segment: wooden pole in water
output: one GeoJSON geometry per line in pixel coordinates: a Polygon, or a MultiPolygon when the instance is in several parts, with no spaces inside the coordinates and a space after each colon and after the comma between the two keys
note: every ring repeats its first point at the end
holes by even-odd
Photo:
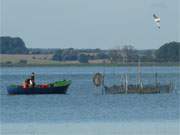
{"type": "Polygon", "coordinates": [[[157,89],[158,86],[158,80],[157,71],[155,74],[155,83],[157,89]]]}
{"type": "Polygon", "coordinates": [[[104,64],[103,70],[102,81],[101,79],[102,83],[102,96],[104,93],[104,85],[105,73],[105,60],[103,60],[103,66],[104,64]]]}
{"type": "Polygon", "coordinates": [[[102,80],[102,95],[104,95],[104,75],[103,73],[102,80]]]}
{"type": "Polygon", "coordinates": [[[128,83],[127,74],[126,72],[125,79],[125,85],[126,95],[128,92],[128,83]]]}
{"type": "Polygon", "coordinates": [[[141,86],[141,70],[140,57],[138,60],[138,86],[141,86]]]}

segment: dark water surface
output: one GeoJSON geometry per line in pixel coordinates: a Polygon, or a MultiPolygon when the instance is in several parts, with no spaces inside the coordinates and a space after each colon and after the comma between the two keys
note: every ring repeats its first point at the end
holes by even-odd
{"type": "Polygon", "coordinates": [[[160,120],[179,120],[179,109],[180,78],[179,67],[142,67],[142,76],[145,83],[154,83],[154,73],[158,71],[158,78],[161,83],[167,83],[172,80],[175,84],[175,90],[169,94],[146,94],[102,95],[101,92],[101,88],[95,88],[92,83],[92,77],[95,72],[105,72],[105,82],[107,85],[120,83],[121,78],[121,74],[127,72],[129,73],[130,83],[135,83],[137,78],[136,76],[137,68],[135,67],[127,68],[129,67],[11,67],[1,68],[0,98],[1,100],[1,123],[18,123],[41,122],[45,123],[54,122],[74,122],[99,121],[97,122],[111,121],[115,122],[136,120],[140,121],[153,120],[159,121],[160,120]],[[21,95],[11,96],[7,95],[6,86],[13,84],[21,84],[26,77],[32,73],[30,72],[36,72],[36,79],[37,83],[47,83],[63,79],[72,79],[72,85],[70,86],[66,95],[21,95]]]}

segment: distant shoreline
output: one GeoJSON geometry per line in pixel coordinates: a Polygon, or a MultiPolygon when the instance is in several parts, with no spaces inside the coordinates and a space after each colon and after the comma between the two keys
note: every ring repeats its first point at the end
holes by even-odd
{"type": "MultiPolygon", "coordinates": [[[[102,60],[104,59],[89,60],[88,63],[80,63],[80,62],[76,60],[72,61],[58,61],[52,60],[52,54],[48,54],[33,55],[35,54],[29,55],[22,55],[14,54],[16,55],[2,54],[0,56],[0,67],[63,67],[67,66],[80,67],[85,66],[83,67],[94,66],[105,66],[109,67],[120,66],[137,66],[138,64],[138,62],[129,62],[125,63],[121,62],[116,63],[116,62],[111,63],[111,61],[107,59],[102,60]]],[[[149,62],[141,61],[141,66],[180,66],[180,62],[152,62],[154,61],[149,62]]]]}
{"type": "MultiPolygon", "coordinates": [[[[78,65],[78,63],[74,64],[62,64],[58,63],[60,64],[0,64],[0,67],[65,67],[69,66],[74,67],[94,67],[98,66],[113,67],[120,67],[120,66],[124,67],[129,66],[136,67],[137,65],[137,63],[133,63],[123,64],[121,63],[117,64],[113,63],[115,64],[104,64],[100,63],[94,64],[89,63],[83,64],[79,63],[78,65]]],[[[171,62],[161,63],[147,62],[149,63],[145,62],[143,63],[142,61],[141,66],[146,67],[146,66],[150,67],[157,66],[163,67],[164,66],[180,66],[180,63],[176,62],[171,62]]]]}

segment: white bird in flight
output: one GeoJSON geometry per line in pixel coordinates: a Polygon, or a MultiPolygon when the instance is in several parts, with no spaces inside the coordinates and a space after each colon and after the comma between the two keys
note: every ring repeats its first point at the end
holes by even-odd
{"type": "Polygon", "coordinates": [[[154,21],[155,21],[158,28],[160,29],[160,17],[156,16],[158,15],[153,14],[154,21]]]}

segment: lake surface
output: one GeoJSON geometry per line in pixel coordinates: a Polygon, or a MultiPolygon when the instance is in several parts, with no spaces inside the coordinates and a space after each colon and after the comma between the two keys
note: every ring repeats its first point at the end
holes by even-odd
{"type": "Polygon", "coordinates": [[[155,83],[154,72],[158,72],[158,78],[161,83],[167,83],[172,80],[175,84],[175,88],[173,93],[165,94],[133,94],[111,95],[102,95],[101,88],[96,88],[93,86],[92,79],[94,73],[99,72],[105,73],[105,84],[108,85],[117,84],[121,82],[121,75],[124,73],[129,73],[129,83],[136,83],[137,67],[62,67],[2,67],[1,72],[0,96],[1,102],[1,124],[11,124],[16,123],[20,124],[27,123],[59,124],[66,123],[82,123],[93,122],[98,123],[115,122],[119,123],[126,122],[126,123],[135,121],[138,122],[146,122],[144,121],[152,122],[175,121],[179,124],[180,114],[179,105],[180,83],[179,79],[180,79],[179,67],[142,67],[142,77],[145,83],[155,83]],[[68,79],[72,80],[72,85],[70,86],[66,95],[21,95],[11,96],[7,95],[6,87],[11,84],[21,84],[25,78],[29,76],[32,72],[36,72],[36,83],[47,83],[63,79],[68,79]]]}

